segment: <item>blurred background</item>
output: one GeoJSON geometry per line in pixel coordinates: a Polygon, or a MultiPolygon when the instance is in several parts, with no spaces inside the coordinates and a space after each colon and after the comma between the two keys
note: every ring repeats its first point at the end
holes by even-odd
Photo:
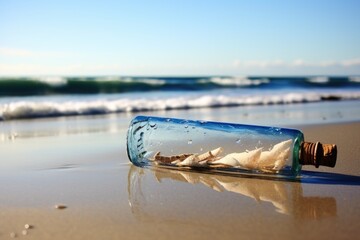
{"type": "MultiPolygon", "coordinates": [[[[359,1],[340,1],[221,1],[119,1],[107,0],[99,2],[79,1],[15,1],[0,1],[0,120],[61,116],[140,112],[145,111],[165,111],[177,109],[212,109],[222,107],[234,107],[317,103],[321,102],[329,105],[315,105],[321,110],[335,105],[329,101],[351,101],[350,113],[360,98],[360,28],[359,1]]],[[[325,114],[316,117],[316,121],[332,118],[325,114]]],[[[344,114],[336,112],[332,114],[338,121],[344,114]]],[[[292,107],[280,111],[289,112],[292,107]]],[[[299,109],[302,115],[305,109],[299,109]]],[[[359,119],[353,116],[349,120],[359,119]]]]}

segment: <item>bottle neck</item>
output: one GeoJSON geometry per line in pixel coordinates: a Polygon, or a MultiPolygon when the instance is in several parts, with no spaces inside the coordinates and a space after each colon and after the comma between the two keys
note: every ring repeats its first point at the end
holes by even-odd
{"type": "Polygon", "coordinates": [[[314,165],[317,169],[319,166],[323,166],[334,167],[336,163],[337,152],[337,148],[335,144],[323,144],[319,142],[314,143],[310,142],[302,142],[300,148],[300,164],[305,165],[314,165]]]}

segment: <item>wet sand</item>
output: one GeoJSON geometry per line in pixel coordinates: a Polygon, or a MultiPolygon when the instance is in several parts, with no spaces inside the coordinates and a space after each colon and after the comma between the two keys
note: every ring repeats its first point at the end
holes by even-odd
{"type": "MultiPolygon", "coordinates": [[[[1,160],[0,179],[0,239],[169,239],[262,239],[267,238],[284,239],[355,239],[360,233],[360,133],[360,122],[302,125],[295,125],[304,132],[306,140],[327,143],[336,143],[338,147],[338,159],[336,169],[305,167],[300,181],[295,182],[211,175],[193,172],[183,172],[160,169],[143,169],[131,165],[127,157],[125,137],[128,123],[132,116],[116,115],[112,117],[77,118],[71,119],[15,121],[11,123],[1,123],[0,128],[8,134],[3,136],[0,147],[1,160]],[[57,209],[56,205],[67,206],[63,209],[57,209]],[[25,229],[25,224],[34,226],[30,229],[25,229]]],[[[236,122],[236,118],[228,115],[228,121],[236,122]]],[[[178,111],[177,116],[183,117],[178,111]]]]}

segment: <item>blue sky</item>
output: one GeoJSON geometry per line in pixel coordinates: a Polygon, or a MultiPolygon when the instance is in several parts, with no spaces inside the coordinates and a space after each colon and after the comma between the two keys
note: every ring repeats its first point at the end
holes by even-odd
{"type": "Polygon", "coordinates": [[[256,0],[249,1],[207,0],[176,0],[151,1],[139,0],[127,1],[115,0],[89,1],[77,0],[48,1],[36,0],[0,0],[0,75],[185,75],[231,75],[235,76],[254,75],[360,75],[360,1],[352,0],[311,0],[264,1],[256,0]]]}

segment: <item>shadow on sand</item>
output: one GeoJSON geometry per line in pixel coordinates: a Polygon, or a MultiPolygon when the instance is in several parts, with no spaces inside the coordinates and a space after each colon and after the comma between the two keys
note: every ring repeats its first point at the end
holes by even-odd
{"type": "Polygon", "coordinates": [[[341,174],[337,173],[324,172],[308,171],[303,170],[300,177],[297,180],[305,184],[319,184],[340,185],[360,186],[360,176],[350,175],[341,174]]]}

